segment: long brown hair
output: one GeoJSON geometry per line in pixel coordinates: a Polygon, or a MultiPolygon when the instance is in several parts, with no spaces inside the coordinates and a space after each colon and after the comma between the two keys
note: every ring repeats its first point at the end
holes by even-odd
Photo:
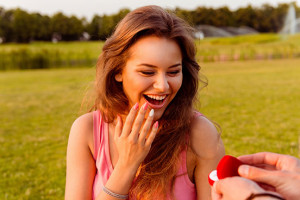
{"type": "Polygon", "coordinates": [[[160,128],[149,153],[141,165],[135,181],[130,190],[130,197],[134,196],[138,199],[148,200],[153,199],[165,198],[168,193],[172,192],[178,169],[180,152],[187,146],[191,120],[193,116],[193,104],[195,100],[200,81],[205,85],[205,81],[199,80],[198,75],[200,68],[195,59],[195,50],[193,34],[193,29],[181,19],[157,6],[145,6],[137,9],[129,13],[117,26],[115,31],[110,38],[108,38],[103,47],[103,50],[98,60],[96,74],[96,94],[95,109],[99,110],[107,122],[111,122],[116,118],[117,114],[125,114],[129,111],[128,104],[128,100],[123,90],[122,83],[115,81],[115,75],[121,72],[129,56],[129,48],[139,39],[146,36],[153,35],[173,40],[178,44],[181,50],[183,60],[182,61],[183,83],[176,96],[168,106],[160,120],[160,128]]]}

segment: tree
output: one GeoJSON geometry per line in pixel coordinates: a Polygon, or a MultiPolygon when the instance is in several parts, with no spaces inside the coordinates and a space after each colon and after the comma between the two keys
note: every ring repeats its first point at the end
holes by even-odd
{"type": "Polygon", "coordinates": [[[59,12],[60,13],[55,14],[51,19],[51,25],[53,33],[60,35],[62,38],[62,40],[69,41],[74,40],[78,40],[82,34],[84,30],[83,24],[81,20],[74,16],[68,17],[59,12]]]}
{"type": "Polygon", "coordinates": [[[259,29],[259,25],[260,21],[258,19],[257,11],[250,5],[246,6],[248,7],[243,8],[239,8],[234,14],[237,26],[247,26],[253,28],[257,30],[259,29]]]}
{"type": "MultiPolygon", "coordinates": [[[[50,41],[54,34],[65,41],[77,40],[80,39],[84,31],[87,31],[91,37],[91,40],[104,40],[111,35],[119,21],[125,17],[130,11],[129,9],[122,9],[116,14],[100,16],[96,14],[90,22],[87,22],[85,18],[80,19],[74,16],[69,17],[60,12],[50,17],[46,15],[42,15],[38,13],[28,13],[22,9],[6,10],[0,7],[0,37],[6,42],[29,42],[32,40],[37,40],[50,41]]],[[[255,29],[261,32],[278,32],[282,27],[290,4],[279,4],[276,8],[268,4],[265,4],[261,7],[255,8],[250,5],[246,7],[237,9],[236,11],[232,11],[227,7],[223,7],[215,9],[203,7],[199,7],[194,10],[188,10],[177,8],[174,10],[167,10],[174,13],[185,20],[192,26],[202,25],[223,26],[247,26],[255,29]]],[[[295,2],[293,3],[299,19],[300,9],[295,2]]]]}
{"type": "Polygon", "coordinates": [[[193,19],[194,19],[193,16],[193,12],[191,11],[186,10],[178,8],[177,7],[174,11],[175,14],[179,17],[183,19],[187,22],[192,26],[196,24],[195,23],[193,19]]]}
{"type": "Polygon", "coordinates": [[[16,9],[13,13],[12,23],[13,35],[13,40],[17,42],[24,43],[28,43],[33,37],[33,30],[31,16],[26,12],[20,9],[16,9]]]}
{"type": "Polygon", "coordinates": [[[130,11],[129,9],[125,8],[122,9],[116,14],[112,16],[113,18],[114,24],[118,24],[130,11]]]}
{"type": "Polygon", "coordinates": [[[2,16],[4,15],[5,11],[1,6],[0,9],[0,35],[1,41],[4,37],[4,32],[3,21],[3,17],[2,16]]]}
{"type": "MultiPolygon", "coordinates": [[[[289,5],[290,4],[279,4],[277,8],[276,8],[274,13],[274,17],[277,23],[276,22],[277,27],[276,28],[276,32],[280,31],[283,27],[284,21],[288,11],[289,5]]],[[[296,6],[295,4],[295,8],[297,8],[296,6]]],[[[300,14],[300,9],[299,12],[300,14]]]]}
{"type": "Polygon", "coordinates": [[[195,11],[193,16],[193,20],[196,26],[197,25],[211,25],[215,26],[217,24],[216,21],[215,17],[216,15],[216,11],[214,9],[210,8],[202,7],[197,7],[195,11]]]}
{"type": "Polygon", "coordinates": [[[215,14],[216,14],[214,18],[215,18],[215,26],[235,26],[236,24],[232,11],[230,11],[228,7],[222,7],[218,9],[217,8],[215,14]]]}
{"type": "Polygon", "coordinates": [[[102,16],[100,21],[99,38],[102,40],[104,40],[111,35],[119,21],[125,17],[128,12],[129,14],[130,10],[128,9],[121,9],[119,12],[119,13],[112,15],[108,16],[106,15],[102,16]]]}
{"type": "Polygon", "coordinates": [[[91,37],[91,40],[99,40],[100,38],[99,34],[100,32],[102,21],[102,17],[98,16],[100,15],[95,15],[92,20],[90,24],[88,24],[87,29],[87,31],[91,37]]]}
{"type": "Polygon", "coordinates": [[[71,16],[68,20],[68,25],[67,23],[68,28],[67,31],[68,29],[66,36],[66,40],[78,40],[82,35],[84,31],[84,29],[83,22],[76,17],[75,16],[71,16]]]}
{"type": "Polygon", "coordinates": [[[51,18],[48,16],[44,16],[38,13],[35,13],[31,14],[32,23],[33,39],[35,40],[50,41],[52,36],[51,22],[51,18]]]}

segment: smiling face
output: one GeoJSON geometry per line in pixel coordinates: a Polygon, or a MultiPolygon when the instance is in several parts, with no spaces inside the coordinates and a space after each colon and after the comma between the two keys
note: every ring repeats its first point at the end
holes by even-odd
{"type": "Polygon", "coordinates": [[[138,40],[134,45],[130,47],[129,52],[130,56],[125,65],[121,73],[115,77],[118,82],[122,82],[124,92],[129,100],[129,106],[132,107],[135,103],[139,103],[140,106],[147,102],[148,102],[150,109],[153,108],[155,112],[154,116],[154,120],[158,120],[163,114],[165,110],[175,96],[182,84],[182,56],[180,48],[176,42],[162,37],[152,36],[147,36],[138,40]]]}

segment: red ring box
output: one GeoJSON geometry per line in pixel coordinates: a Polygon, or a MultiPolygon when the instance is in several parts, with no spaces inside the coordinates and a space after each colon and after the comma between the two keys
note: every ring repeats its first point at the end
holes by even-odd
{"type": "Polygon", "coordinates": [[[208,179],[209,183],[211,186],[213,185],[215,181],[228,177],[237,176],[239,176],[238,171],[239,166],[243,164],[241,161],[234,157],[229,155],[225,155],[220,161],[218,165],[216,170],[214,170],[209,174],[208,179]]]}

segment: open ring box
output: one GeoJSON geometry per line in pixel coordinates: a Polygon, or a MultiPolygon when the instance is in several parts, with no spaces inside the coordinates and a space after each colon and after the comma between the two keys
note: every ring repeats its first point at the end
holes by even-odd
{"type": "Polygon", "coordinates": [[[208,179],[209,183],[211,186],[213,185],[215,181],[226,178],[226,177],[239,176],[238,171],[239,166],[243,164],[240,160],[234,157],[229,155],[225,155],[220,161],[218,165],[216,170],[214,170],[209,174],[208,179]]]}

